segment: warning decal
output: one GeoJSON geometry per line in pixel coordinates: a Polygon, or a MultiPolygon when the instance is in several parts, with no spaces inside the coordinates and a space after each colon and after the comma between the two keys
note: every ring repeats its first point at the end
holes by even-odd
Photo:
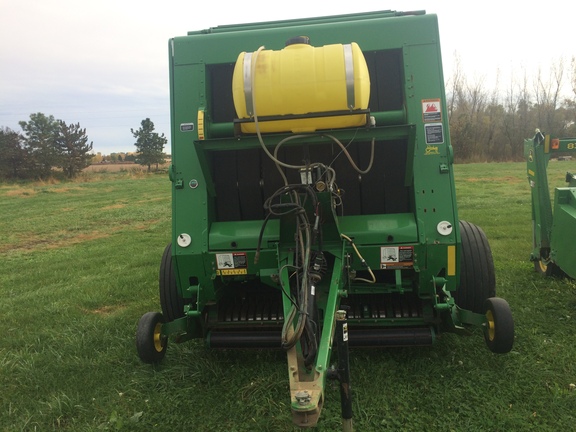
{"type": "Polygon", "coordinates": [[[423,122],[438,122],[442,121],[441,103],[439,99],[422,99],[422,104],[423,122]]]}
{"type": "Polygon", "coordinates": [[[247,274],[247,257],[245,252],[236,252],[230,253],[216,254],[217,272],[215,272],[219,275],[240,275],[247,274]]]}
{"type": "Polygon", "coordinates": [[[381,269],[393,269],[412,268],[414,260],[414,250],[413,246],[383,246],[381,249],[381,269]]]}

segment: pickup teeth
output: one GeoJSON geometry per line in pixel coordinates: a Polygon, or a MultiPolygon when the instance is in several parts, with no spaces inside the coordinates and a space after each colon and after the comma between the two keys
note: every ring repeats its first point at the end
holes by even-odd
{"type": "Polygon", "coordinates": [[[350,296],[346,303],[350,308],[348,315],[348,319],[376,319],[393,318],[397,319],[408,318],[418,318],[422,316],[422,312],[419,300],[397,295],[369,295],[367,296],[350,296]]]}
{"type": "Polygon", "coordinates": [[[218,320],[221,322],[257,322],[278,321],[282,322],[284,318],[282,301],[274,299],[245,298],[234,300],[220,302],[218,310],[218,320]]]}
{"type": "MultiPolygon", "coordinates": [[[[351,295],[342,303],[349,307],[348,319],[353,320],[421,318],[422,314],[421,303],[417,297],[408,295],[388,294],[378,295],[351,295]]],[[[247,297],[221,300],[218,305],[218,323],[250,323],[283,322],[284,318],[283,307],[280,297],[251,296],[247,297]]]]}

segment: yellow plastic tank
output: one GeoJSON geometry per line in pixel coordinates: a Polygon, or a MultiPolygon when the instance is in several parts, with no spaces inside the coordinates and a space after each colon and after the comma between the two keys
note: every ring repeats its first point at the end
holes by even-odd
{"type": "MultiPolygon", "coordinates": [[[[370,79],[365,59],[360,48],[356,43],[327,45],[322,47],[312,47],[305,36],[289,41],[284,49],[278,51],[261,49],[251,53],[243,52],[238,56],[233,75],[233,98],[238,119],[257,119],[260,131],[264,133],[289,131],[297,133],[308,132],[324,129],[358,127],[366,124],[366,114],[353,113],[353,110],[367,110],[370,93],[370,79]],[[296,116],[305,118],[293,118],[271,121],[266,118],[275,116],[296,116]],[[341,112],[346,115],[322,117],[317,114],[341,112]]],[[[256,133],[256,127],[254,122],[241,122],[242,133],[256,133]]]]}

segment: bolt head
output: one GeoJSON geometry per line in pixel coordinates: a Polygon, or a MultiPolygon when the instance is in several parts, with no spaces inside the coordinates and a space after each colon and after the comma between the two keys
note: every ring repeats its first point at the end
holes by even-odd
{"type": "Polygon", "coordinates": [[[309,392],[305,390],[300,390],[302,391],[298,391],[295,395],[295,398],[299,405],[307,405],[309,402],[310,404],[311,396],[309,392]]]}

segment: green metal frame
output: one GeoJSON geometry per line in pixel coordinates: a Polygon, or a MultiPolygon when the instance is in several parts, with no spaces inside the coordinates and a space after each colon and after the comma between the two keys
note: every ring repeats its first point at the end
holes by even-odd
{"type": "MultiPolygon", "coordinates": [[[[295,247],[292,216],[270,219],[224,218],[226,191],[218,182],[236,169],[239,181],[227,183],[233,187],[252,173],[242,172],[241,152],[259,152],[263,145],[257,136],[237,135],[229,108],[229,71],[241,51],[254,51],[264,44],[267,49],[282,49],[286,40],[296,35],[308,35],[315,46],[355,41],[374,64],[389,62],[396,85],[398,103],[389,105],[386,95],[373,90],[372,126],[310,134],[289,144],[291,148],[329,148],[335,138],[343,143],[376,143],[379,154],[375,170],[387,170],[386,184],[394,183],[400,191],[390,198],[391,211],[339,214],[334,209],[334,193],[317,193],[322,214],[323,252],[328,257],[329,267],[313,293],[319,313],[317,351],[312,365],[306,365],[300,341],[287,350],[293,421],[300,426],[315,426],[323,406],[325,381],[331,356],[336,311],[357,299],[365,308],[350,315],[348,324],[369,329],[429,328],[431,341],[438,332],[468,333],[468,325],[485,325],[486,316],[456,307],[451,293],[458,288],[460,269],[460,236],[452,166],[453,156],[449,133],[437,18],[422,11],[407,13],[387,11],[370,13],[215,27],[169,40],[172,147],[172,245],[174,270],[179,292],[185,302],[184,316],[164,325],[161,332],[179,342],[202,337],[210,345],[214,329],[255,328],[255,322],[219,322],[219,305],[239,290],[270,289],[282,296],[283,317],[288,317],[293,306],[290,290],[292,276],[286,264],[293,264],[295,247]],[[383,314],[371,317],[365,304],[371,296],[395,299],[409,298],[418,301],[418,313],[383,314]],[[407,265],[390,266],[383,256],[387,250],[409,253],[407,265]],[[237,257],[242,263],[229,269],[218,263],[227,256],[237,257]],[[374,285],[364,282],[367,268],[376,273],[374,285]],[[228,171],[222,162],[226,157],[232,162],[228,171]]],[[[264,138],[269,151],[289,133],[279,133],[264,138]]],[[[263,321],[257,324],[275,331],[281,323],[263,321]]],[[[308,216],[313,219],[316,209],[306,208],[308,216]]],[[[296,319],[286,327],[294,330],[296,319]]],[[[362,197],[366,205],[372,198],[362,197]]],[[[372,76],[374,83],[383,78],[372,76]]]]}
{"type": "Polygon", "coordinates": [[[574,247],[576,228],[576,176],[568,173],[566,177],[567,187],[555,188],[553,202],[550,193],[547,170],[548,163],[553,155],[576,153],[576,138],[556,138],[549,135],[545,136],[538,131],[534,137],[524,141],[528,180],[531,187],[533,232],[533,248],[530,259],[540,265],[544,273],[549,265],[555,265],[572,278],[576,278],[576,251],[574,247]]]}

